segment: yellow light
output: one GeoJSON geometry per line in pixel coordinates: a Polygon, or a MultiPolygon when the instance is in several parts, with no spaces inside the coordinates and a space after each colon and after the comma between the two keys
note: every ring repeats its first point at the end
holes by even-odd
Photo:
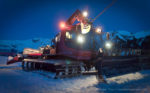
{"type": "Polygon", "coordinates": [[[84,11],[83,14],[84,17],[87,17],[88,16],[88,12],[86,11],[84,11]]]}
{"type": "Polygon", "coordinates": [[[89,24],[83,24],[81,21],[81,33],[84,34],[88,34],[86,33],[90,32],[91,28],[91,25],[89,24]]]}
{"type": "Polygon", "coordinates": [[[71,39],[72,37],[72,35],[68,32],[66,32],[66,38],[71,39]]]}

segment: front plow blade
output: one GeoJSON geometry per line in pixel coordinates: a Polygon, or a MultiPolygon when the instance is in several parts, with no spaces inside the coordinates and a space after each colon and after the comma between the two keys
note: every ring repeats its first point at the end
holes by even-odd
{"type": "Polygon", "coordinates": [[[15,63],[22,61],[23,58],[22,58],[18,56],[14,56],[16,57],[9,56],[7,60],[7,65],[15,63]]]}

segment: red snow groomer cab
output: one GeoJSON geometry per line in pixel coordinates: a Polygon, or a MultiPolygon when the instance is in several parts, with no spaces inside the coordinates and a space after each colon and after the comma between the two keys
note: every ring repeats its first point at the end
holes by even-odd
{"type": "Polygon", "coordinates": [[[76,10],[70,18],[65,22],[61,22],[60,25],[61,32],[56,36],[54,40],[53,40],[56,47],[56,54],[65,56],[78,60],[90,60],[96,55],[95,53],[97,52],[94,52],[99,50],[95,49],[95,42],[94,44],[95,38],[94,40],[95,29],[94,29],[92,24],[88,18],[82,15],[82,13],[78,10],[76,10]],[[77,21],[79,22],[76,24],[73,23],[77,21]]]}

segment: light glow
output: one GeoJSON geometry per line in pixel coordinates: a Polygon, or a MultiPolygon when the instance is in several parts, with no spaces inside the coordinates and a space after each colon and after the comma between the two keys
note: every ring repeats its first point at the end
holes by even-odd
{"type": "Polygon", "coordinates": [[[72,35],[68,32],[66,32],[66,38],[71,39],[72,37],[72,35]]]}
{"type": "Polygon", "coordinates": [[[84,11],[83,14],[84,17],[87,17],[88,16],[88,12],[86,11],[84,11]]]}
{"type": "Polygon", "coordinates": [[[60,22],[60,24],[59,25],[61,29],[65,28],[66,27],[65,22],[60,22]]]}
{"type": "Polygon", "coordinates": [[[88,34],[86,33],[90,32],[91,28],[91,25],[89,24],[83,24],[81,21],[81,33],[84,34],[88,34]]]}
{"type": "Polygon", "coordinates": [[[80,34],[77,38],[77,42],[80,43],[84,43],[84,37],[81,35],[80,34]]]}
{"type": "Polygon", "coordinates": [[[96,31],[97,34],[101,34],[102,30],[101,28],[97,28],[96,31]]]}
{"type": "Polygon", "coordinates": [[[110,42],[106,42],[105,45],[106,50],[107,49],[111,49],[112,47],[112,43],[110,42]]]}

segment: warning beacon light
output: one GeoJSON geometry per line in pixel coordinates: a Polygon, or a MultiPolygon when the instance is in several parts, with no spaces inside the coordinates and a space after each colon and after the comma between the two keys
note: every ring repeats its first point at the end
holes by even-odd
{"type": "Polygon", "coordinates": [[[60,26],[61,29],[64,29],[66,26],[65,22],[60,22],[59,26],[60,26]]]}

